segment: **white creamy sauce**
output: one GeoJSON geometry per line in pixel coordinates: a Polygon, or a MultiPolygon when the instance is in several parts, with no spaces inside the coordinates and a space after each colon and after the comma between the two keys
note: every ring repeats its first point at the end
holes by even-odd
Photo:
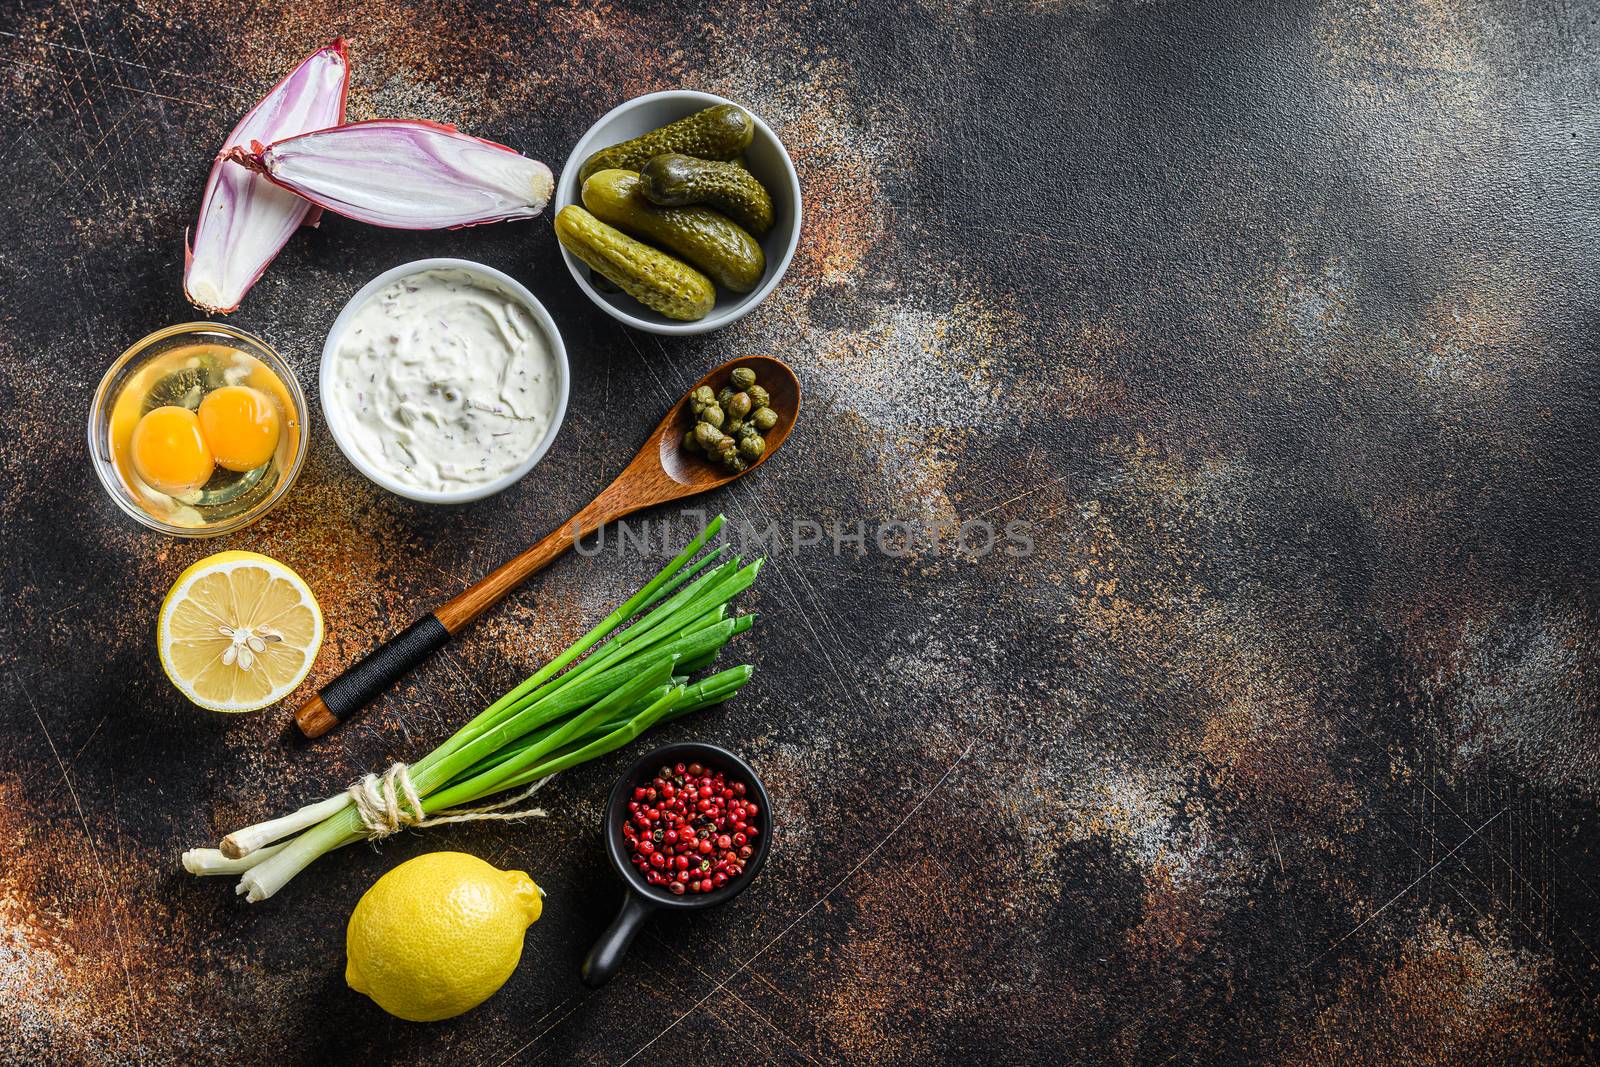
{"type": "Polygon", "coordinates": [[[429,270],[403,278],[370,296],[349,322],[335,352],[332,395],[356,448],[370,464],[407,486],[427,490],[451,490],[487,483],[516,468],[539,446],[550,428],[556,402],[557,375],[547,339],[524,305],[488,278],[464,269],[429,270]]]}

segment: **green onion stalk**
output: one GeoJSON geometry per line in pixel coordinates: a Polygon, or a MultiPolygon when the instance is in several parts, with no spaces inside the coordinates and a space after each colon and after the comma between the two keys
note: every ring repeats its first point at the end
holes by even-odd
{"type": "MultiPolygon", "coordinates": [[[[524,813],[485,815],[486,810],[523,801],[557,773],[619,749],[655,726],[728,699],[749,680],[753,668],[743,664],[694,681],[690,675],[712,666],[725,643],[751,626],[755,616],[732,616],[728,604],[757,578],[763,560],[724,559],[724,545],[700,554],[724,522],[719,515],[652,579],[564,652],[488,707],[423,758],[403,768],[410,796],[387,775],[378,795],[402,812],[399,824],[420,825],[477,818],[515,818],[524,813]],[[520,793],[485,808],[469,807],[486,798],[516,790],[520,793]]],[[[241,875],[236,891],[253,902],[269,898],[323,854],[359,841],[388,835],[397,825],[375,825],[357,802],[353,788],[293,812],[228,834],[218,847],[184,852],[183,866],[195,875],[241,875]]]]}

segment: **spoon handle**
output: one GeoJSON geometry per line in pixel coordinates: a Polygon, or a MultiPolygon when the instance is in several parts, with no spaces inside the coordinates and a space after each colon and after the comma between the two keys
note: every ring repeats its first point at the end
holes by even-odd
{"type": "Polygon", "coordinates": [[[394,637],[375,648],[329,683],[314,697],[296,712],[296,724],[308,738],[319,737],[355,713],[448,641],[450,633],[435,613],[431,612],[394,637]]]}
{"type": "Polygon", "coordinates": [[[501,600],[530,577],[544,568],[571,548],[577,540],[627,512],[617,510],[612,500],[612,487],[608,489],[562,525],[551,531],[536,544],[504,563],[482,579],[439,607],[435,613],[451,635],[455,634],[501,600]]]}
{"type": "Polygon", "coordinates": [[[296,724],[307,738],[318,738],[355,714],[445,644],[454,635],[532,576],[569,550],[577,539],[651,501],[631,500],[618,491],[621,478],[584,508],[535,544],[394,637],[376,647],[325,686],[295,714],[296,724]]]}

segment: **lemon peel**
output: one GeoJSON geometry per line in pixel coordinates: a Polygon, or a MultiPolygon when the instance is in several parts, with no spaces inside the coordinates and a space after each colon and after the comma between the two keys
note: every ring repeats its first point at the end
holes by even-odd
{"type": "Polygon", "coordinates": [[[352,913],[346,932],[346,983],[398,1018],[416,1022],[437,1021],[465,1013],[498,991],[520,962],[525,930],[542,915],[542,891],[523,870],[505,871],[467,853],[443,851],[417,856],[385,874],[367,890],[352,913]]]}

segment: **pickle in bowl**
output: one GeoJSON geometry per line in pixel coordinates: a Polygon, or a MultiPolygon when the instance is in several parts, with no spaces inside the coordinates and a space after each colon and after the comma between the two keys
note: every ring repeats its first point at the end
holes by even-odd
{"type": "Polygon", "coordinates": [[[668,318],[683,321],[696,321],[705,317],[715,305],[715,290],[710,279],[690,266],[623,233],[577,205],[567,205],[556,215],[555,228],[558,240],[567,251],[641,303],[668,318]]]}
{"type": "Polygon", "coordinates": [[[600,220],[669,251],[710,277],[717,285],[736,293],[750,292],[759,282],[765,270],[765,254],[752,236],[732,220],[710,208],[698,206],[662,207],[644,197],[639,173],[610,168],[592,175],[582,186],[582,199],[585,207],[600,220]]]}

